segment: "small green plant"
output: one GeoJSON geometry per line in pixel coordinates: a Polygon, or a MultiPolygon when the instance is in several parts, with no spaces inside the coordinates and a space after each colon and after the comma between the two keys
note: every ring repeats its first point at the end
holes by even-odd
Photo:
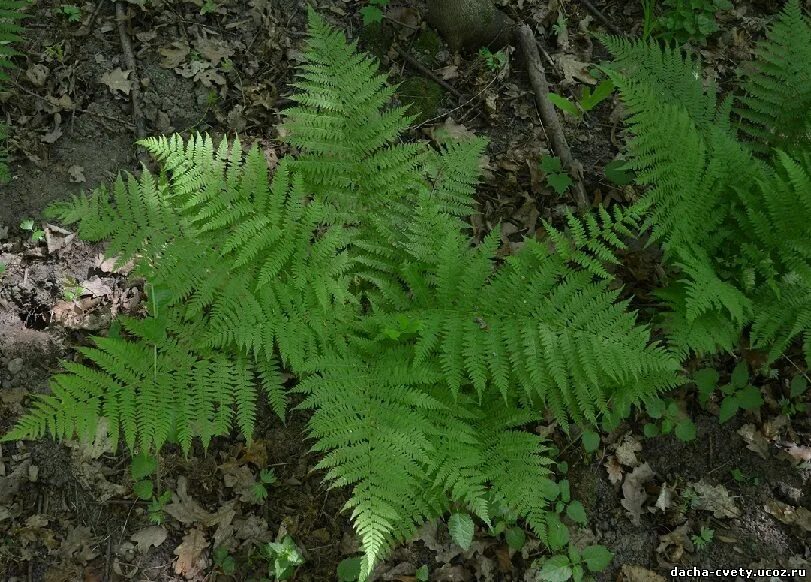
{"type": "Polygon", "coordinates": [[[148,519],[154,524],[159,525],[164,522],[164,509],[171,499],[171,491],[165,491],[158,496],[154,496],[154,486],[152,475],[157,471],[157,457],[143,452],[131,457],[130,466],[130,474],[133,481],[133,491],[140,500],[149,502],[147,508],[148,519]]]}
{"type": "Polygon", "coordinates": [[[593,91],[590,86],[584,86],[580,98],[573,102],[569,99],[553,92],[548,93],[549,99],[553,104],[566,113],[580,119],[587,113],[591,111],[612,94],[614,90],[614,83],[609,79],[605,79],[597,84],[593,91]]]}
{"type": "Polygon", "coordinates": [[[673,432],[678,439],[684,442],[688,442],[696,439],[696,425],[674,400],[655,399],[648,403],[646,409],[649,416],[658,422],[650,422],[645,424],[643,430],[646,437],[651,438],[660,435],[666,435],[673,432]]]}
{"type": "Polygon", "coordinates": [[[503,50],[500,50],[494,53],[487,47],[482,47],[479,51],[479,55],[484,61],[487,67],[491,71],[497,71],[503,69],[506,65],[508,61],[507,53],[503,50]]]}
{"type": "MultiPolygon", "coordinates": [[[[731,375],[729,383],[719,387],[723,398],[720,405],[719,416],[719,422],[723,423],[729,420],[740,410],[753,410],[763,406],[763,400],[760,390],[751,384],[748,366],[744,360],[736,365],[731,375]]],[[[705,406],[715,389],[708,380],[713,376],[709,374],[699,387],[699,401],[705,406]]]]}
{"type": "Polygon", "coordinates": [[[610,162],[604,167],[604,175],[609,181],[619,186],[624,186],[633,183],[635,177],[632,169],[626,160],[617,159],[610,162]]]}
{"type": "Polygon", "coordinates": [[[264,545],[262,549],[263,557],[269,562],[269,575],[276,580],[288,580],[294,573],[296,568],[304,563],[303,555],[290,535],[286,535],[281,542],[271,542],[264,545]]]}
{"type": "Polygon", "coordinates": [[[60,14],[68,20],[68,22],[75,23],[81,21],[81,10],[78,6],[69,4],[65,4],[60,6],[58,10],[60,14]]]}
{"type": "Polygon", "coordinates": [[[733,468],[730,472],[730,474],[737,484],[749,485],[756,486],[760,484],[760,479],[756,476],[748,475],[744,473],[738,468],[733,468]]]}
{"type": "Polygon", "coordinates": [[[205,0],[200,10],[200,15],[205,15],[209,13],[215,12],[219,6],[214,0],[205,0]]]}
{"type": "Polygon", "coordinates": [[[781,398],[778,402],[781,408],[781,413],[787,416],[792,416],[796,414],[802,414],[808,412],[808,404],[803,401],[808,385],[807,379],[804,374],[797,374],[792,379],[789,385],[789,394],[781,398]]]}
{"type": "Polygon", "coordinates": [[[388,6],[389,0],[369,0],[368,5],[360,9],[360,12],[364,25],[368,25],[382,22],[384,15],[384,9],[388,6]]]}
{"type": "Polygon", "coordinates": [[[428,566],[424,564],[416,570],[415,574],[415,578],[420,582],[428,582],[429,578],[429,570],[428,566]]]}
{"type": "Polygon", "coordinates": [[[62,295],[63,299],[67,301],[74,301],[80,297],[83,290],[83,286],[74,280],[68,280],[63,288],[62,295]]]}
{"type": "Polygon", "coordinates": [[[664,40],[675,40],[678,44],[682,44],[693,41],[703,45],[708,37],[719,30],[715,15],[721,11],[731,10],[733,6],[729,0],[663,0],[665,10],[655,23],[660,31],[658,36],[664,40]]]}
{"type": "Polygon", "coordinates": [[[34,219],[25,219],[19,225],[21,229],[27,231],[31,232],[31,241],[36,242],[43,240],[45,236],[45,232],[43,230],[35,228],[34,219]]]}
{"type": "Polygon", "coordinates": [[[714,530],[709,528],[703,525],[700,530],[699,534],[691,536],[691,541],[699,551],[705,550],[712,542],[714,538],[714,530]]]}
{"type": "Polygon", "coordinates": [[[589,546],[580,551],[573,545],[569,545],[567,554],[557,554],[540,561],[539,579],[551,582],[564,582],[571,579],[578,582],[589,579],[589,573],[593,574],[603,571],[612,561],[613,555],[608,549],[601,545],[595,545],[589,546]]]}
{"type": "Polygon", "coordinates": [[[233,575],[236,571],[237,564],[235,559],[224,546],[218,546],[213,553],[214,566],[221,573],[227,575],[233,575]]]}
{"type": "Polygon", "coordinates": [[[7,265],[4,263],[0,262],[0,275],[3,275],[7,268],[7,265]]]}
{"type": "Polygon", "coordinates": [[[560,158],[553,156],[545,156],[541,159],[540,166],[546,177],[546,181],[558,195],[563,195],[566,191],[573,183],[572,179],[563,168],[560,158]]]}
{"type": "Polygon", "coordinates": [[[339,582],[356,582],[360,576],[362,561],[361,557],[344,558],[337,566],[337,575],[339,582]]]}
{"type": "Polygon", "coordinates": [[[654,12],[656,5],[656,0],[641,0],[641,3],[643,11],[643,29],[642,36],[643,40],[649,39],[654,29],[655,25],[654,12]]]}
{"type": "Polygon", "coordinates": [[[150,522],[156,525],[160,525],[164,522],[165,516],[164,512],[166,505],[172,500],[172,493],[170,490],[166,490],[158,496],[152,498],[147,507],[147,515],[150,522]]]}
{"type": "Polygon", "coordinates": [[[600,434],[591,430],[585,430],[581,436],[581,441],[584,449],[586,453],[593,453],[597,451],[600,445],[600,434]]]}
{"type": "Polygon", "coordinates": [[[273,469],[262,469],[260,472],[260,479],[252,487],[252,492],[257,501],[261,502],[265,500],[268,495],[267,486],[272,485],[277,480],[273,469]]]}

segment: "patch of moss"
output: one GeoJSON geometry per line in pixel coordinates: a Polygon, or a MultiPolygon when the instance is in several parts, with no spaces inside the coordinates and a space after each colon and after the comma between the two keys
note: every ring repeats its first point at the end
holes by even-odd
{"type": "Polygon", "coordinates": [[[424,30],[417,36],[412,49],[416,57],[425,64],[430,66],[436,63],[436,56],[443,47],[442,41],[438,34],[432,30],[424,30]]]}
{"type": "Polygon", "coordinates": [[[394,38],[391,28],[378,23],[371,23],[363,27],[359,35],[360,46],[365,51],[374,55],[380,60],[388,53],[394,38]]]}
{"type": "Polygon", "coordinates": [[[413,115],[417,116],[416,122],[420,123],[436,116],[437,110],[445,93],[443,88],[432,80],[415,76],[406,78],[399,86],[397,90],[397,95],[402,103],[409,106],[409,112],[413,115]]]}

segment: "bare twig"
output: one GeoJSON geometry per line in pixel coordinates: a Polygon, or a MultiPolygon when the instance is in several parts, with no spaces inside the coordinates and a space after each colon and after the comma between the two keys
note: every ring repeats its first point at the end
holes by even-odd
{"type": "Polygon", "coordinates": [[[458,98],[460,99],[464,96],[458,90],[421,63],[411,55],[398,47],[396,50],[409,66],[417,71],[433,80],[458,98]]]}
{"type": "Polygon", "coordinates": [[[518,28],[517,37],[527,65],[530,82],[534,91],[536,104],[542,121],[549,137],[554,152],[560,159],[563,166],[574,180],[574,190],[575,200],[579,210],[583,211],[588,208],[583,181],[583,169],[581,164],[574,159],[563,131],[561,123],[554,106],[548,98],[549,88],[541,61],[535,37],[528,25],[523,24],[518,28]]]}
{"type": "Polygon", "coordinates": [[[617,27],[598,9],[588,0],[581,0],[581,2],[586,8],[590,12],[599,20],[600,20],[607,29],[613,34],[620,36],[624,36],[624,33],[617,27]]]}
{"type": "MultiPolygon", "coordinates": [[[[138,140],[144,139],[146,135],[143,116],[140,105],[140,79],[137,72],[136,64],[129,35],[127,29],[127,19],[125,11],[125,3],[119,0],[116,4],[116,18],[118,26],[120,41],[125,63],[130,72],[131,86],[131,95],[133,123],[135,127],[135,133],[138,140]]],[[[138,150],[138,159],[145,162],[145,157],[142,151],[138,150]]]]}

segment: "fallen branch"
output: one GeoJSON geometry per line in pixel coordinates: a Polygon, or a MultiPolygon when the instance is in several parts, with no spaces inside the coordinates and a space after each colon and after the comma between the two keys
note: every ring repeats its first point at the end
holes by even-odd
{"type": "Polygon", "coordinates": [[[409,66],[426,76],[460,99],[463,97],[462,93],[427,67],[422,64],[414,57],[398,47],[396,50],[400,56],[404,59],[409,66]]]}
{"type": "MultiPolygon", "coordinates": [[[[125,11],[125,3],[119,0],[116,4],[116,19],[118,27],[120,42],[126,67],[130,70],[132,114],[134,127],[137,140],[145,139],[146,135],[143,116],[140,105],[140,79],[137,72],[136,64],[129,35],[127,29],[127,17],[125,11]]],[[[139,149],[137,154],[139,159],[143,162],[146,158],[145,154],[139,149]]]]}
{"type": "Polygon", "coordinates": [[[587,209],[588,205],[583,184],[583,169],[581,164],[574,159],[563,131],[561,123],[554,106],[548,98],[549,87],[539,53],[534,34],[528,25],[522,24],[517,31],[518,40],[527,65],[530,82],[534,91],[537,108],[553,149],[562,164],[574,181],[573,189],[578,210],[582,211],[587,209]]]}
{"type": "Polygon", "coordinates": [[[582,3],[586,8],[590,12],[599,20],[600,20],[607,29],[613,34],[619,36],[624,36],[624,33],[617,27],[598,9],[588,0],[581,0],[582,3]]]}

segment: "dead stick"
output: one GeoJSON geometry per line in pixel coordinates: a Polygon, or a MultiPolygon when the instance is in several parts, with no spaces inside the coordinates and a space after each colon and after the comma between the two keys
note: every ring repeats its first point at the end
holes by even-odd
{"type": "Polygon", "coordinates": [[[413,68],[424,75],[427,76],[453,94],[458,98],[462,98],[464,96],[458,90],[421,63],[411,55],[398,47],[396,50],[405,61],[413,68]]]}
{"type": "MultiPolygon", "coordinates": [[[[144,139],[146,135],[143,115],[140,106],[140,80],[138,75],[134,56],[129,35],[127,31],[127,18],[125,12],[125,3],[119,0],[116,4],[116,18],[119,32],[120,42],[126,66],[130,70],[131,88],[131,96],[133,123],[135,127],[135,133],[138,140],[144,139]]],[[[138,156],[139,160],[144,161],[142,152],[139,149],[138,156]]]]}
{"type": "Polygon", "coordinates": [[[583,181],[583,174],[582,165],[574,159],[563,131],[561,123],[554,106],[548,98],[549,88],[533,32],[525,23],[518,28],[518,38],[521,49],[526,61],[531,85],[535,94],[535,100],[541,119],[550,139],[553,150],[560,159],[563,166],[574,180],[574,188],[575,200],[579,210],[583,211],[588,208],[583,181]]]}
{"type": "Polygon", "coordinates": [[[610,32],[618,36],[624,36],[624,33],[618,28],[598,9],[588,0],[581,0],[582,3],[587,9],[590,12],[602,22],[610,32]]]}

